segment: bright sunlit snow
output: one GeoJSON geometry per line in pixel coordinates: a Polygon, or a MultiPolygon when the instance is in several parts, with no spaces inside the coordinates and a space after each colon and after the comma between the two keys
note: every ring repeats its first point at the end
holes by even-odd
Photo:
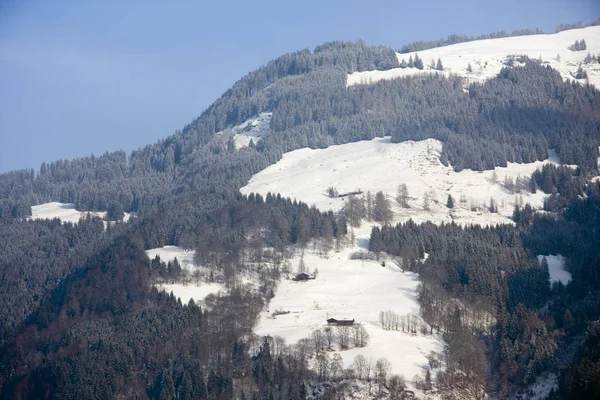
{"type": "MultiPolygon", "coordinates": [[[[419,282],[416,274],[409,272],[403,272],[390,260],[383,268],[378,261],[349,260],[350,252],[360,250],[354,247],[331,253],[330,258],[322,258],[310,250],[304,255],[304,262],[310,273],[319,270],[316,279],[300,282],[284,279],[280,282],[267,310],[263,310],[255,332],[260,335],[282,336],[290,344],[309,337],[314,330],[326,328],[328,318],[345,319],[355,319],[357,324],[362,324],[368,331],[370,338],[366,347],[353,347],[344,351],[339,351],[346,367],[351,366],[354,357],[359,354],[372,358],[374,363],[377,359],[384,357],[390,361],[393,372],[404,375],[409,382],[415,374],[420,375],[427,362],[425,356],[432,351],[440,354],[444,343],[435,335],[410,334],[397,331],[384,331],[379,324],[379,312],[391,310],[400,315],[412,314],[419,316],[419,307],[416,297],[416,289],[419,282]],[[290,312],[272,317],[276,311],[290,312]]],[[[359,237],[368,236],[370,229],[365,225],[358,233],[359,237]]],[[[295,271],[298,266],[300,255],[291,260],[291,267],[295,271]]]]}
{"type": "Polygon", "coordinates": [[[244,195],[253,192],[265,195],[269,192],[303,201],[324,211],[332,210],[337,211],[343,207],[345,198],[331,198],[327,196],[327,189],[334,186],[340,194],[360,190],[374,194],[381,189],[391,201],[396,222],[412,219],[417,222],[430,221],[437,223],[454,221],[461,224],[480,224],[513,223],[509,218],[517,202],[530,203],[533,207],[541,208],[546,195],[539,190],[535,195],[524,189],[521,193],[513,193],[503,186],[506,177],[514,181],[518,177],[525,178],[546,163],[554,163],[558,161],[553,152],[549,160],[525,164],[508,163],[507,167],[496,167],[495,172],[497,179],[494,183],[494,171],[481,171],[464,170],[458,173],[441,163],[439,157],[443,143],[433,139],[392,143],[388,137],[312,150],[307,148],[285,153],[280,161],[255,175],[241,191],[244,195]],[[394,200],[399,185],[405,183],[408,188],[410,209],[401,208],[394,200]],[[437,202],[431,204],[430,210],[424,210],[422,197],[429,191],[437,202]],[[495,201],[499,213],[490,213],[488,209],[492,197],[495,201]],[[446,208],[446,202],[449,194],[453,197],[455,205],[453,210],[446,208]]]}
{"type": "Polygon", "coordinates": [[[545,257],[547,261],[550,277],[550,282],[560,282],[565,285],[572,280],[571,273],[565,270],[565,260],[563,256],[559,255],[538,255],[537,257],[539,262],[542,263],[543,258],[545,257]]]}
{"type": "MultiPolygon", "coordinates": [[[[355,72],[348,76],[347,85],[368,84],[376,82],[380,80],[420,74],[440,73],[445,75],[456,74],[465,77],[468,82],[482,82],[498,75],[507,57],[514,55],[525,55],[533,59],[538,59],[560,72],[564,79],[573,79],[580,65],[587,72],[589,83],[600,88],[600,64],[596,63],[584,64],[583,59],[590,53],[596,57],[600,52],[600,25],[581,29],[568,30],[554,34],[533,35],[483,40],[468,42],[416,52],[424,63],[424,70],[413,68],[396,68],[386,71],[373,71],[355,72]],[[586,41],[587,49],[583,51],[572,51],[567,48],[576,41],[582,39],[586,41]],[[444,70],[440,72],[430,67],[432,59],[437,63],[438,57],[442,62],[444,70]],[[470,62],[473,72],[467,71],[470,62]]],[[[398,60],[408,62],[410,56],[415,57],[415,52],[403,54],[397,53],[398,60]]],[[[587,83],[586,79],[578,81],[587,83]]]]}
{"type": "MultiPolygon", "coordinates": [[[[57,218],[64,222],[78,223],[81,218],[85,218],[88,213],[94,216],[104,219],[107,213],[106,212],[80,211],[76,210],[75,204],[70,203],[50,202],[30,207],[32,211],[31,219],[52,219],[57,218]]],[[[129,213],[125,213],[123,221],[127,221],[130,215],[129,213]]]]}

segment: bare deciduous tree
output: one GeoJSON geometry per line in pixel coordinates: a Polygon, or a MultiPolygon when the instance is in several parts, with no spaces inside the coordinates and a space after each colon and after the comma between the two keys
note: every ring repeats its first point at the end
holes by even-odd
{"type": "Polygon", "coordinates": [[[363,379],[364,376],[367,363],[367,359],[361,354],[358,354],[354,359],[352,364],[357,376],[359,380],[363,379]]]}
{"type": "Polygon", "coordinates": [[[349,345],[350,335],[350,327],[348,326],[337,326],[336,329],[338,345],[339,345],[341,350],[343,350],[347,349],[349,345]]]}
{"type": "Polygon", "coordinates": [[[391,367],[389,361],[385,358],[381,358],[376,361],[375,366],[375,379],[378,386],[378,391],[380,395],[383,388],[387,382],[387,376],[391,367]]]}
{"type": "Polygon", "coordinates": [[[363,325],[357,324],[352,327],[352,335],[353,345],[356,347],[364,347],[368,344],[369,335],[366,329],[363,325]]]}
{"type": "Polygon", "coordinates": [[[343,369],[343,361],[341,356],[337,353],[335,353],[332,358],[330,364],[330,371],[331,379],[335,380],[337,377],[337,375],[341,373],[343,369]]]}
{"type": "Polygon", "coordinates": [[[404,398],[403,393],[406,388],[406,384],[405,380],[403,376],[397,375],[393,375],[388,379],[388,383],[387,387],[389,392],[390,400],[399,400],[404,398]]]}
{"type": "Polygon", "coordinates": [[[316,358],[316,364],[318,376],[320,381],[324,381],[329,379],[330,369],[330,356],[326,353],[319,353],[316,358]]]}
{"type": "Polygon", "coordinates": [[[325,327],[324,330],[324,334],[325,340],[327,344],[327,348],[328,350],[332,350],[332,345],[335,339],[335,335],[334,330],[330,327],[325,327]]]}
{"type": "Polygon", "coordinates": [[[312,331],[311,340],[312,340],[315,352],[317,355],[321,351],[324,345],[325,339],[323,333],[320,329],[319,329],[312,331]]]}

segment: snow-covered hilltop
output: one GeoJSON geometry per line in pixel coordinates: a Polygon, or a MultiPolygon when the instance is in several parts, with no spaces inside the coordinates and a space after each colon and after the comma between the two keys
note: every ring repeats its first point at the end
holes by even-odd
{"type": "Polygon", "coordinates": [[[390,79],[421,74],[439,73],[444,75],[455,74],[465,77],[469,82],[481,82],[497,76],[509,56],[525,55],[533,59],[541,59],[543,63],[548,65],[560,72],[564,79],[574,79],[580,65],[589,78],[577,80],[583,83],[588,83],[600,87],[600,63],[583,63],[588,53],[597,57],[600,53],[600,25],[581,29],[574,29],[552,34],[532,35],[483,40],[468,42],[416,52],[403,54],[397,53],[398,60],[408,62],[411,57],[415,58],[417,54],[424,64],[423,70],[415,68],[396,68],[385,71],[372,71],[356,72],[348,75],[347,85],[369,84],[384,79],[390,79]],[[576,51],[571,51],[568,47],[583,39],[587,45],[586,50],[576,51]],[[432,60],[437,63],[438,58],[443,62],[443,72],[431,67],[432,60]]]}

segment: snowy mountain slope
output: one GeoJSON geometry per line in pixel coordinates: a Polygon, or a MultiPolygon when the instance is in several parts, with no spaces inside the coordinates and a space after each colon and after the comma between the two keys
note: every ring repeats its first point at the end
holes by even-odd
{"type": "MultiPolygon", "coordinates": [[[[327,327],[327,318],[352,319],[365,327],[370,337],[365,347],[355,347],[342,351],[334,344],[334,351],[341,355],[345,367],[351,367],[354,357],[360,354],[375,361],[383,356],[390,361],[392,373],[403,374],[412,388],[412,377],[421,374],[428,361],[426,357],[432,351],[439,355],[443,349],[443,341],[436,335],[413,334],[382,329],[378,318],[381,311],[392,311],[401,316],[408,315],[418,316],[420,309],[416,299],[416,290],[419,282],[416,273],[402,272],[390,260],[384,268],[376,260],[349,260],[350,254],[358,248],[346,248],[339,252],[333,253],[327,258],[322,258],[315,252],[307,251],[304,256],[304,262],[310,273],[318,269],[317,279],[301,282],[284,279],[280,282],[268,308],[261,313],[255,332],[260,335],[282,336],[289,345],[311,336],[313,331],[327,327]],[[290,313],[273,316],[277,310],[290,313]]],[[[359,237],[368,237],[371,228],[365,225],[358,233],[359,237]]],[[[299,255],[291,260],[292,269],[296,270],[300,259],[299,255]]]]}
{"type": "MultiPolygon", "coordinates": [[[[347,85],[367,84],[376,82],[380,80],[423,74],[439,73],[444,75],[455,74],[465,77],[468,82],[482,82],[498,75],[507,57],[513,55],[525,55],[534,59],[538,59],[560,72],[564,79],[574,79],[574,75],[580,66],[588,73],[588,82],[600,88],[600,63],[583,64],[583,60],[589,52],[597,57],[600,52],[600,25],[581,29],[568,30],[554,34],[535,35],[492,39],[468,42],[416,52],[403,54],[397,53],[399,61],[408,61],[411,56],[414,60],[416,54],[424,61],[424,70],[413,68],[397,68],[385,71],[372,71],[356,72],[348,75],[347,85]],[[567,48],[575,42],[584,39],[587,44],[587,49],[583,51],[572,51],[567,48]],[[436,63],[439,57],[442,62],[444,70],[440,72],[430,67],[432,58],[436,63]],[[471,63],[472,71],[466,70],[471,63]]],[[[579,81],[586,84],[585,79],[579,81]]]]}
{"type": "MultiPolygon", "coordinates": [[[[394,222],[412,219],[418,222],[431,221],[436,223],[453,221],[463,224],[478,224],[513,223],[509,218],[517,201],[529,202],[535,207],[541,207],[545,195],[539,191],[535,194],[525,192],[518,194],[509,192],[501,183],[507,178],[525,177],[545,164],[558,162],[554,154],[549,160],[527,164],[509,163],[507,167],[481,172],[466,170],[456,173],[452,168],[442,165],[439,158],[443,143],[432,139],[393,143],[386,137],[314,150],[302,149],[286,153],[280,161],[255,175],[241,191],[244,195],[253,192],[265,195],[270,192],[301,200],[324,211],[342,209],[345,198],[328,198],[327,189],[334,186],[340,194],[359,190],[375,192],[381,190],[388,196],[395,212],[394,222]],[[410,209],[401,208],[393,199],[400,183],[408,184],[410,209]],[[432,204],[429,211],[423,208],[423,197],[426,192],[434,192],[438,202],[432,204]],[[492,196],[497,203],[499,213],[491,213],[484,209],[492,196]],[[444,204],[449,193],[455,200],[455,208],[451,210],[444,204]]],[[[355,251],[367,251],[372,226],[377,224],[364,221],[362,226],[354,230],[355,242],[323,259],[309,248],[303,259],[309,271],[319,270],[316,279],[303,282],[282,279],[268,308],[262,312],[254,332],[260,335],[282,336],[289,345],[308,337],[317,329],[324,329],[327,317],[354,319],[365,327],[370,336],[369,344],[363,348],[353,348],[339,352],[346,368],[350,366],[355,356],[362,354],[375,360],[384,356],[390,361],[392,372],[404,376],[414,390],[414,375],[421,375],[427,362],[426,355],[432,351],[438,354],[443,350],[443,341],[435,335],[412,334],[384,330],[378,320],[379,312],[391,310],[399,315],[421,315],[417,297],[418,275],[400,271],[390,259],[383,268],[377,261],[350,260],[350,254],[355,251]],[[274,317],[273,312],[286,312],[274,317]]],[[[292,261],[292,270],[296,270],[301,256],[296,256],[292,261]]]]}
{"type": "Polygon", "coordinates": [[[557,162],[556,155],[545,161],[526,164],[509,163],[506,168],[498,167],[494,170],[498,180],[494,183],[494,171],[477,172],[470,170],[464,170],[458,173],[442,164],[439,159],[442,143],[433,139],[392,143],[388,137],[329,147],[325,149],[302,149],[286,153],[280,161],[255,175],[241,191],[245,194],[256,192],[265,195],[269,192],[301,200],[324,211],[332,210],[339,211],[343,206],[345,198],[329,198],[326,192],[329,187],[335,187],[340,194],[358,190],[376,192],[382,190],[391,201],[396,222],[412,219],[417,222],[430,221],[438,223],[454,221],[461,224],[481,224],[512,223],[510,218],[516,203],[522,201],[538,208],[542,206],[545,195],[539,190],[535,195],[525,191],[519,194],[510,192],[503,185],[505,178],[515,180],[520,175],[523,179],[545,164],[557,162]],[[409,209],[401,208],[394,200],[398,185],[407,184],[410,197],[409,209]],[[434,193],[434,201],[428,211],[423,209],[423,198],[426,192],[434,193]],[[492,196],[498,207],[498,213],[489,213],[486,209],[492,196]],[[445,205],[449,194],[455,199],[455,209],[450,211],[445,205]]]}

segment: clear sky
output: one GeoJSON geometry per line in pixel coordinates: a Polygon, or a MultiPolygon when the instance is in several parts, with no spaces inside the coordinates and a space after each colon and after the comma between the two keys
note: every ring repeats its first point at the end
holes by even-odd
{"type": "Polygon", "coordinates": [[[339,1],[335,0],[267,1],[152,1],[116,0],[54,1],[0,0],[0,172],[22,168],[39,168],[40,162],[72,158],[122,149],[128,152],[171,134],[197,116],[240,77],[281,54],[307,47],[311,48],[326,41],[362,39],[371,44],[383,44],[397,48],[414,40],[437,39],[452,33],[475,35],[504,29],[537,28],[553,32],[557,24],[593,20],[600,16],[600,0],[517,0],[339,1]]]}

